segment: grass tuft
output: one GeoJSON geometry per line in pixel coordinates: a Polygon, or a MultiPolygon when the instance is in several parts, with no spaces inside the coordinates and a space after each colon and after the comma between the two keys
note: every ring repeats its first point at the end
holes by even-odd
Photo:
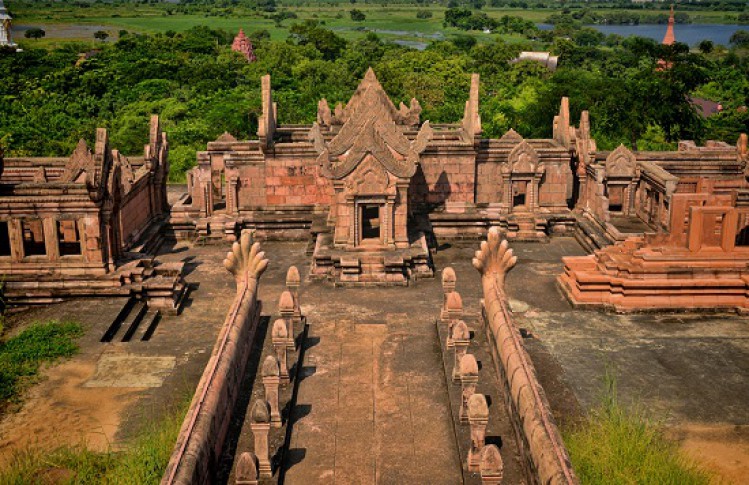
{"type": "Polygon", "coordinates": [[[9,466],[0,473],[0,484],[17,485],[56,483],[61,484],[148,484],[159,483],[165,470],[183,420],[190,403],[190,399],[185,399],[171,410],[163,415],[160,420],[150,421],[123,451],[95,452],[87,449],[85,443],[75,446],[64,446],[51,451],[46,451],[38,447],[29,448],[15,455],[9,466]]]}
{"type": "Polygon", "coordinates": [[[582,484],[598,484],[687,485],[710,484],[712,476],[681,453],[676,443],[665,438],[659,425],[646,417],[642,410],[622,408],[617,399],[616,381],[608,372],[605,379],[606,387],[602,402],[582,423],[565,433],[565,440],[575,470],[582,484]]]}
{"type": "Polygon", "coordinates": [[[36,323],[15,336],[4,342],[0,342],[0,404],[18,398],[22,391],[37,375],[42,364],[73,355],[78,351],[76,340],[83,332],[81,325],[71,321],[52,321],[44,323],[36,323]]]}

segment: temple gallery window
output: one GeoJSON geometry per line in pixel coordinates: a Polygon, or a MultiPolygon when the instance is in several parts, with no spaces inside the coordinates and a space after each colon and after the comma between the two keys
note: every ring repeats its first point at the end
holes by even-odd
{"type": "Polygon", "coordinates": [[[38,219],[33,220],[27,220],[22,222],[22,228],[23,248],[25,256],[42,256],[46,255],[46,247],[42,221],[38,219]]]}
{"type": "Polygon", "coordinates": [[[77,222],[76,220],[62,220],[56,222],[57,228],[59,250],[60,256],[81,255],[81,246],[80,235],[77,222]]]}
{"type": "Polygon", "coordinates": [[[381,235],[380,230],[380,206],[377,204],[366,204],[361,206],[361,235],[363,241],[370,240],[379,240],[381,235]]]}
{"type": "Polygon", "coordinates": [[[6,221],[0,221],[0,256],[11,256],[11,247],[9,229],[9,223],[6,221]]]}

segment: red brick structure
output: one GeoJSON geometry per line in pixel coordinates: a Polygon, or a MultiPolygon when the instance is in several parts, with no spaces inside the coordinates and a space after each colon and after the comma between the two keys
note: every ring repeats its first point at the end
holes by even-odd
{"type": "Polygon", "coordinates": [[[257,60],[251,40],[245,35],[242,29],[240,29],[232,44],[232,50],[240,53],[245,57],[248,62],[254,62],[257,60]]]}
{"type": "Polygon", "coordinates": [[[135,294],[173,310],[184,289],[180,266],[156,264],[151,255],[161,241],[160,227],[168,212],[166,185],[169,167],[167,138],[160,128],[158,116],[151,119],[150,139],[142,157],[126,157],[110,147],[106,129],[98,129],[93,152],[82,139],[70,158],[0,158],[0,271],[4,276],[4,297],[11,303],[45,302],[73,296],[116,295],[129,296],[135,294]]]}
{"type": "Polygon", "coordinates": [[[681,142],[677,152],[632,152],[622,147],[609,154],[596,154],[596,162],[587,167],[586,185],[579,202],[589,232],[579,231],[590,247],[603,246],[590,256],[564,258],[565,271],[559,280],[570,300],[579,305],[603,306],[622,311],[644,309],[749,308],[749,186],[744,173],[747,162],[747,137],[743,134],[735,148],[721,142],[708,142],[705,147],[697,147],[693,142],[681,142]],[[615,246],[602,247],[616,241],[615,246]]]}
{"type": "Polygon", "coordinates": [[[241,141],[226,133],[198,154],[198,166],[188,173],[188,191],[173,208],[171,224],[177,236],[235,240],[242,229],[254,229],[261,238],[308,238],[310,233],[320,248],[315,268],[339,281],[364,282],[368,266],[381,275],[374,279],[403,282],[416,274],[427,274],[427,235],[445,238],[482,237],[491,225],[501,226],[510,238],[545,239],[549,234],[570,231],[574,228],[572,168],[577,134],[589,137],[588,130],[570,127],[568,101],[563,100],[552,139],[526,139],[512,130],[498,140],[482,139],[479,111],[479,77],[473,74],[463,119],[457,124],[431,125],[420,120],[421,108],[417,100],[395,106],[384,91],[370,69],[348,104],[330,107],[324,98],[318,105],[317,123],[310,125],[279,125],[269,75],[262,78],[263,114],[259,120],[258,140],[241,141]],[[371,261],[356,257],[363,243],[381,254],[371,261]]]}

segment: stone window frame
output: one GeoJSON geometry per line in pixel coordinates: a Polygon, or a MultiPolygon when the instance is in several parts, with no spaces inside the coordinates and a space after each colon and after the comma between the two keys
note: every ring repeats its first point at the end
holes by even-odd
{"type": "Polygon", "coordinates": [[[19,225],[20,247],[18,248],[20,251],[21,261],[25,261],[29,262],[36,261],[48,261],[52,259],[48,248],[48,236],[45,221],[51,218],[38,216],[22,216],[17,219],[19,225]],[[24,236],[24,224],[37,221],[41,224],[43,239],[43,243],[45,247],[44,254],[27,254],[24,236]]]}
{"type": "Polygon", "coordinates": [[[77,215],[62,215],[53,218],[55,231],[55,243],[57,246],[57,257],[62,260],[71,260],[84,259],[85,251],[85,218],[77,215]],[[75,222],[78,234],[78,241],[80,248],[80,252],[77,254],[71,254],[63,255],[61,252],[61,246],[62,242],[58,236],[58,226],[60,222],[65,221],[71,221],[71,220],[75,222]]]}

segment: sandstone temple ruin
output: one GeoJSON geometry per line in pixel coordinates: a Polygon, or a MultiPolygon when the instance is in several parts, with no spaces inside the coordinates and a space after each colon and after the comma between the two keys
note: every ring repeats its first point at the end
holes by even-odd
{"type": "Polygon", "coordinates": [[[574,302],[626,308],[645,304],[632,285],[645,285],[641,291],[650,292],[670,278],[672,286],[693,288],[675,290],[684,300],[661,299],[659,306],[679,306],[690,297],[709,306],[715,294],[730,286],[733,297],[720,298],[728,306],[743,306],[742,258],[747,222],[741,205],[745,196],[747,153],[745,136],[735,146],[710,140],[703,148],[684,140],[675,152],[633,152],[622,146],[611,152],[598,150],[585,111],[576,127],[571,121],[568,100],[562,99],[551,139],[525,139],[512,129],[498,139],[482,138],[478,75],[472,76],[463,118],[454,124],[432,124],[422,118],[418,100],[395,106],[370,69],[349,102],[332,107],[321,99],[315,124],[304,126],[279,124],[269,75],[262,79],[263,114],[259,121],[258,140],[237,140],[228,133],[208,144],[207,151],[198,153],[198,164],[188,175],[188,190],[171,209],[170,225],[177,237],[236,240],[243,230],[252,230],[265,239],[307,239],[313,263],[309,278],[333,280],[336,284],[402,284],[434,273],[429,254],[439,240],[483,237],[490,227],[500,227],[507,239],[544,241],[555,235],[574,235],[590,251],[602,250],[584,262],[572,259],[560,283],[574,302]],[[639,273],[605,263],[613,252],[639,267],[638,254],[649,247],[663,256],[663,263],[639,273]],[[684,262],[703,268],[684,273],[684,262]],[[718,286],[711,275],[723,271],[718,286]]]}
{"type": "Polygon", "coordinates": [[[526,268],[513,292],[534,304],[551,295],[547,318],[562,306],[575,326],[586,308],[614,310],[600,314],[681,309],[744,312],[749,306],[749,148],[745,134],[734,143],[681,141],[675,151],[599,150],[585,110],[573,124],[567,97],[561,99],[559,112],[550,118],[551,139],[527,139],[512,129],[496,140],[483,136],[479,111],[480,76],[467,78],[464,116],[451,125],[424,121],[418,99],[395,105],[370,68],[347,104],[319,101],[316,122],[309,125],[281,125],[269,75],[262,78],[262,110],[256,139],[239,140],[226,132],[197,155],[197,165],[187,173],[187,187],[168,190],[169,142],[157,115],[152,117],[142,154],[125,156],[110,144],[106,129],[97,129],[93,143],[82,140],[67,157],[0,157],[0,287],[4,304],[19,308],[81,298],[116,315],[98,344],[116,342],[118,354],[145,352],[153,335],[158,352],[174,347],[183,361],[204,357],[189,384],[198,383],[161,483],[330,483],[331,473],[339,482],[579,484],[555,416],[560,387],[547,388],[537,368],[550,363],[521,321],[539,314],[517,310],[505,285],[508,273],[526,268]],[[168,325],[161,335],[154,333],[160,317],[153,316],[143,338],[130,341],[150,308],[164,313],[168,325]],[[556,252],[540,263],[530,260],[552,245],[556,252]]]}

